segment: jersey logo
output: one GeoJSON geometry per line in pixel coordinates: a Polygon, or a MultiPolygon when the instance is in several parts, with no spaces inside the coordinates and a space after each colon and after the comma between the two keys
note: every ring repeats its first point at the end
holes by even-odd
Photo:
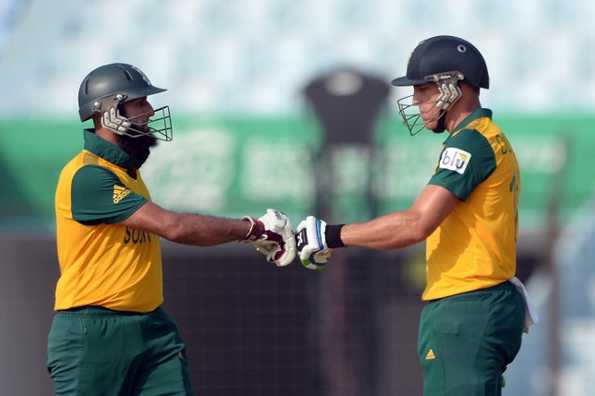
{"type": "Polygon", "coordinates": [[[123,199],[130,194],[131,191],[122,186],[114,185],[113,196],[113,204],[117,204],[123,199]]]}
{"type": "Polygon", "coordinates": [[[463,175],[470,161],[472,155],[468,152],[457,148],[451,147],[447,147],[443,152],[440,159],[439,168],[444,169],[451,170],[463,175]]]}
{"type": "Polygon", "coordinates": [[[432,360],[436,359],[436,356],[431,348],[430,348],[425,356],[425,360],[432,360]]]}

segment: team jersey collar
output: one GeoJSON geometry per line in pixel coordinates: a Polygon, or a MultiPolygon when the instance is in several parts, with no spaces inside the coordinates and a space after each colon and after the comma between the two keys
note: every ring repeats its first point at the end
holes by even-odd
{"type": "Polygon", "coordinates": [[[492,118],[492,111],[489,109],[479,107],[461,121],[454,130],[458,131],[464,128],[470,123],[475,120],[483,117],[487,117],[492,118]]]}
{"type": "Polygon", "coordinates": [[[111,143],[97,136],[94,129],[84,129],[84,149],[85,149],[106,160],[113,164],[128,170],[134,170],[140,168],[141,164],[117,145],[111,143]]]}

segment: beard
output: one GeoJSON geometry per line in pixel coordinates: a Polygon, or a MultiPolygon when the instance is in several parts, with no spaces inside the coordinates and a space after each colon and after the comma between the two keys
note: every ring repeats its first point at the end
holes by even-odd
{"type": "MultiPolygon", "coordinates": [[[[156,146],[158,142],[154,136],[150,135],[145,135],[137,137],[133,137],[122,135],[118,135],[118,140],[119,146],[133,158],[139,169],[149,156],[151,148],[156,146]]],[[[148,127],[144,126],[143,127],[133,126],[137,129],[145,131],[148,131],[148,127]]],[[[134,133],[134,131],[129,131],[129,133],[134,133]]]]}

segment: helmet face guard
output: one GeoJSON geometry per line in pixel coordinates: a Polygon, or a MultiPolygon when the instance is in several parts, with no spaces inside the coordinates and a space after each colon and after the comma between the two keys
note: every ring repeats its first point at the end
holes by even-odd
{"type": "Polygon", "coordinates": [[[157,109],[153,110],[153,116],[146,121],[138,121],[145,118],[150,113],[144,113],[131,117],[124,116],[120,113],[119,106],[125,100],[121,100],[118,104],[102,111],[101,123],[107,129],[116,134],[135,138],[143,136],[153,136],[155,139],[163,141],[171,141],[173,138],[173,130],[169,106],[163,106],[157,109]]]}
{"type": "Polygon", "coordinates": [[[424,125],[418,125],[418,121],[421,119],[421,115],[419,111],[416,111],[417,104],[413,103],[413,94],[399,98],[397,101],[397,105],[398,111],[403,120],[404,125],[408,130],[411,136],[414,136],[421,132],[424,128],[424,125]]]}
{"type": "MultiPolygon", "coordinates": [[[[462,91],[458,83],[464,79],[464,75],[457,71],[451,71],[449,72],[439,73],[427,76],[424,78],[427,83],[436,83],[440,94],[434,103],[434,106],[439,109],[439,114],[437,118],[439,125],[432,131],[439,133],[444,131],[443,118],[446,113],[462,96],[462,91]]],[[[405,125],[411,136],[415,136],[424,129],[424,124],[418,125],[418,121],[422,118],[420,112],[412,109],[420,105],[414,102],[413,95],[408,95],[397,100],[398,111],[402,118],[405,125]]]]}

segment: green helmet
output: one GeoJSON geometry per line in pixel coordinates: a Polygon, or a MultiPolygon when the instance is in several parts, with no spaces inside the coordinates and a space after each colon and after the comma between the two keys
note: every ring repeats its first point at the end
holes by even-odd
{"type": "Polygon", "coordinates": [[[120,114],[120,105],[132,100],[167,91],[164,89],[153,86],[145,74],[135,66],[122,63],[114,63],[101,66],[90,72],[83,80],[80,86],[78,96],[80,118],[83,122],[90,119],[96,114],[101,114],[102,125],[116,134],[134,137],[150,134],[161,140],[171,141],[173,134],[169,105],[154,110],[155,116],[146,124],[147,128],[139,128],[134,119],[128,118],[120,114]],[[155,123],[159,123],[159,127],[154,127],[155,123]]]}
{"type": "MultiPolygon", "coordinates": [[[[441,94],[435,105],[441,110],[438,127],[433,132],[444,132],[444,114],[463,96],[458,82],[464,81],[477,88],[489,89],[489,76],[486,62],[478,49],[467,41],[457,37],[443,35],[429,38],[420,42],[414,50],[409,59],[406,75],[393,80],[392,84],[396,86],[412,86],[435,83],[441,94]]],[[[412,96],[408,96],[397,100],[400,114],[411,134],[416,134],[422,130],[423,126],[415,129],[416,124],[420,117],[418,113],[407,113],[408,109],[416,104],[406,102],[412,96]]]]}

